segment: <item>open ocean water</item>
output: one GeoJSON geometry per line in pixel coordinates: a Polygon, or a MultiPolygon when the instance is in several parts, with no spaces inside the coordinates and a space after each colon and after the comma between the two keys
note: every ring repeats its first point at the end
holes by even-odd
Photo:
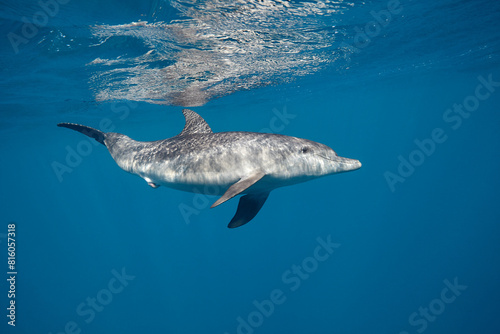
{"type": "Polygon", "coordinates": [[[144,1],[0,0],[0,182],[1,228],[0,333],[166,333],[249,334],[282,333],[305,334],[380,333],[388,334],[443,333],[500,333],[500,175],[500,2],[492,0],[289,1],[281,0],[144,1]],[[214,131],[254,131],[279,133],[313,140],[331,146],[339,155],[361,160],[362,169],[275,190],[254,220],[239,229],[225,228],[237,208],[236,198],[209,210],[216,198],[168,189],[151,189],[144,181],[119,169],[105,148],[77,133],[56,127],[60,121],[109,128],[138,140],[157,140],[177,135],[184,125],[181,108],[188,106],[203,116],[214,131]]]}

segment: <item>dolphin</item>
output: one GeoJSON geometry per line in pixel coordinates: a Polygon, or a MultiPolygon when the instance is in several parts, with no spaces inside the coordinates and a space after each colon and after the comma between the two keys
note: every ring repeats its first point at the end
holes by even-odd
{"type": "Polygon", "coordinates": [[[214,133],[204,119],[192,110],[184,109],[185,125],[181,133],[171,138],[148,142],[136,141],[123,134],[111,132],[106,133],[87,126],[70,123],[60,123],[56,125],[80,132],[106,146],[118,166],[127,172],[138,175],[146,181],[149,186],[156,188],[161,185],[179,190],[221,196],[210,206],[213,208],[240,194],[245,194],[240,198],[237,210],[227,227],[232,228],[241,226],[252,220],[262,207],[273,189],[303,182],[327,175],[360,169],[361,164],[358,160],[340,157],[328,146],[309,140],[278,134],[247,132],[222,132],[214,133]]]}

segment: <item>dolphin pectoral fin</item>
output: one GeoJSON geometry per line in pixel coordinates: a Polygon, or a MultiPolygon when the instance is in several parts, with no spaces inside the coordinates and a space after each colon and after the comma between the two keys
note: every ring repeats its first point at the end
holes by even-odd
{"type": "Polygon", "coordinates": [[[249,194],[241,197],[238,206],[236,213],[228,225],[228,228],[234,228],[239,227],[247,223],[253,219],[261,209],[268,197],[269,192],[265,192],[263,193],[249,194]]]}
{"type": "Polygon", "coordinates": [[[227,190],[216,202],[212,204],[211,209],[221,204],[239,194],[244,191],[265,176],[265,173],[259,171],[247,177],[241,179],[237,182],[230,186],[227,190]]]}

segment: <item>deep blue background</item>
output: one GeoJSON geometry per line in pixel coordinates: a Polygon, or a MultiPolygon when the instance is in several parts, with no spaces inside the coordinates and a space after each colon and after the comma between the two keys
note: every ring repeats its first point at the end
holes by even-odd
{"type": "MultiPolygon", "coordinates": [[[[253,302],[269,299],[272,290],[281,289],[286,298],[254,333],[499,333],[500,227],[499,193],[500,179],[500,86],[455,130],[442,119],[447,110],[475,93],[479,75],[500,82],[498,62],[499,14],[497,1],[410,2],[388,33],[373,39],[371,45],[351,57],[348,68],[327,67],[318,73],[284,84],[237,92],[195,108],[215,131],[257,131],[271,127],[277,111],[295,116],[278,133],[311,139],[331,146],[340,155],[361,160],[362,169],[274,191],[259,214],[249,225],[233,230],[225,228],[237,206],[236,199],[208,210],[215,197],[205,201],[190,194],[164,188],[152,189],[142,180],[119,169],[103,146],[98,146],[59,181],[53,169],[54,162],[65,163],[68,147],[76,149],[86,138],[55,126],[59,122],[75,122],[97,127],[103,118],[109,118],[117,131],[139,140],[157,140],[178,134],[184,125],[180,107],[134,102],[125,118],[115,108],[127,106],[126,101],[94,103],[91,91],[86,87],[89,73],[83,66],[92,55],[62,54],[49,52],[33,40],[15,57],[10,49],[2,50],[2,113],[0,121],[2,233],[6,233],[8,222],[17,223],[17,327],[6,326],[7,285],[1,280],[2,333],[62,333],[67,323],[74,320],[83,333],[237,333],[238,317],[246,319],[256,309],[253,302]],[[418,148],[414,141],[428,139],[435,128],[441,128],[448,138],[392,192],[384,176],[387,171],[397,173],[400,155],[406,159],[418,148]],[[295,291],[281,279],[284,273],[313,254],[320,237],[341,244],[295,291]],[[77,306],[107,288],[114,271],[135,276],[88,324],[77,312],[77,306]],[[468,287],[425,327],[409,323],[409,317],[421,307],[435,306],[448,280],[468,287]],[[188,206],[201,209],[186,222],[179,208],[188,206]],[[52,71],[58,64],[65,75],[52,71]]],[[[112,24],[129,23],[141,9],[130,3],[121,14],[111,2],[107,17],[93,5],[85,14],[61,13],[59,20],[77,25],[105,22],[112,24]]],[[[346,19],[356,25],[366,19],[362,14],[385,5],[367,2],[354,5],[356,15],[346,19]]],[[[5,4],[2,37],[16,24],[5,4]]],[[[2,258],[6,263],[6,235],[0,234],[2,258]]]]}

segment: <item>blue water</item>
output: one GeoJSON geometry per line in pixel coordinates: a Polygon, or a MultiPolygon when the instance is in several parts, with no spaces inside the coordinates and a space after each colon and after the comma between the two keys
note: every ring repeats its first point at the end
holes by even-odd
{"type": "Polygon", "coordinates": [[[491,0],[461,1],[222,1],[26,1],[0,1],[0,172],[2,217],[0,243],[3,272],[0,287],[0,333],[329,333],[499,333],[500,229],[500,2],[491,0]],[[139,140],[158,140],[176,135],[183,128],[182,106],[200,112],[214,131],[256,131],[280,133],[314,140],[331,146],[339,155],[361,160],[362,169],[273,191],[257,218],[239,229],[225,228],[238,206],[235,199],[209,210],[215,198],[148,186],[143,180],[120,170],[104,147],[91,144],[80,134],[56,127],[57,122],[74,122],[96,127],[104,126],[139,140]],[[15,223],[16,259],[15,299],[8,298],[7,225],[15,223]],[[7,323],[9,301],[15,300],[15,328],[7,323]]]}

